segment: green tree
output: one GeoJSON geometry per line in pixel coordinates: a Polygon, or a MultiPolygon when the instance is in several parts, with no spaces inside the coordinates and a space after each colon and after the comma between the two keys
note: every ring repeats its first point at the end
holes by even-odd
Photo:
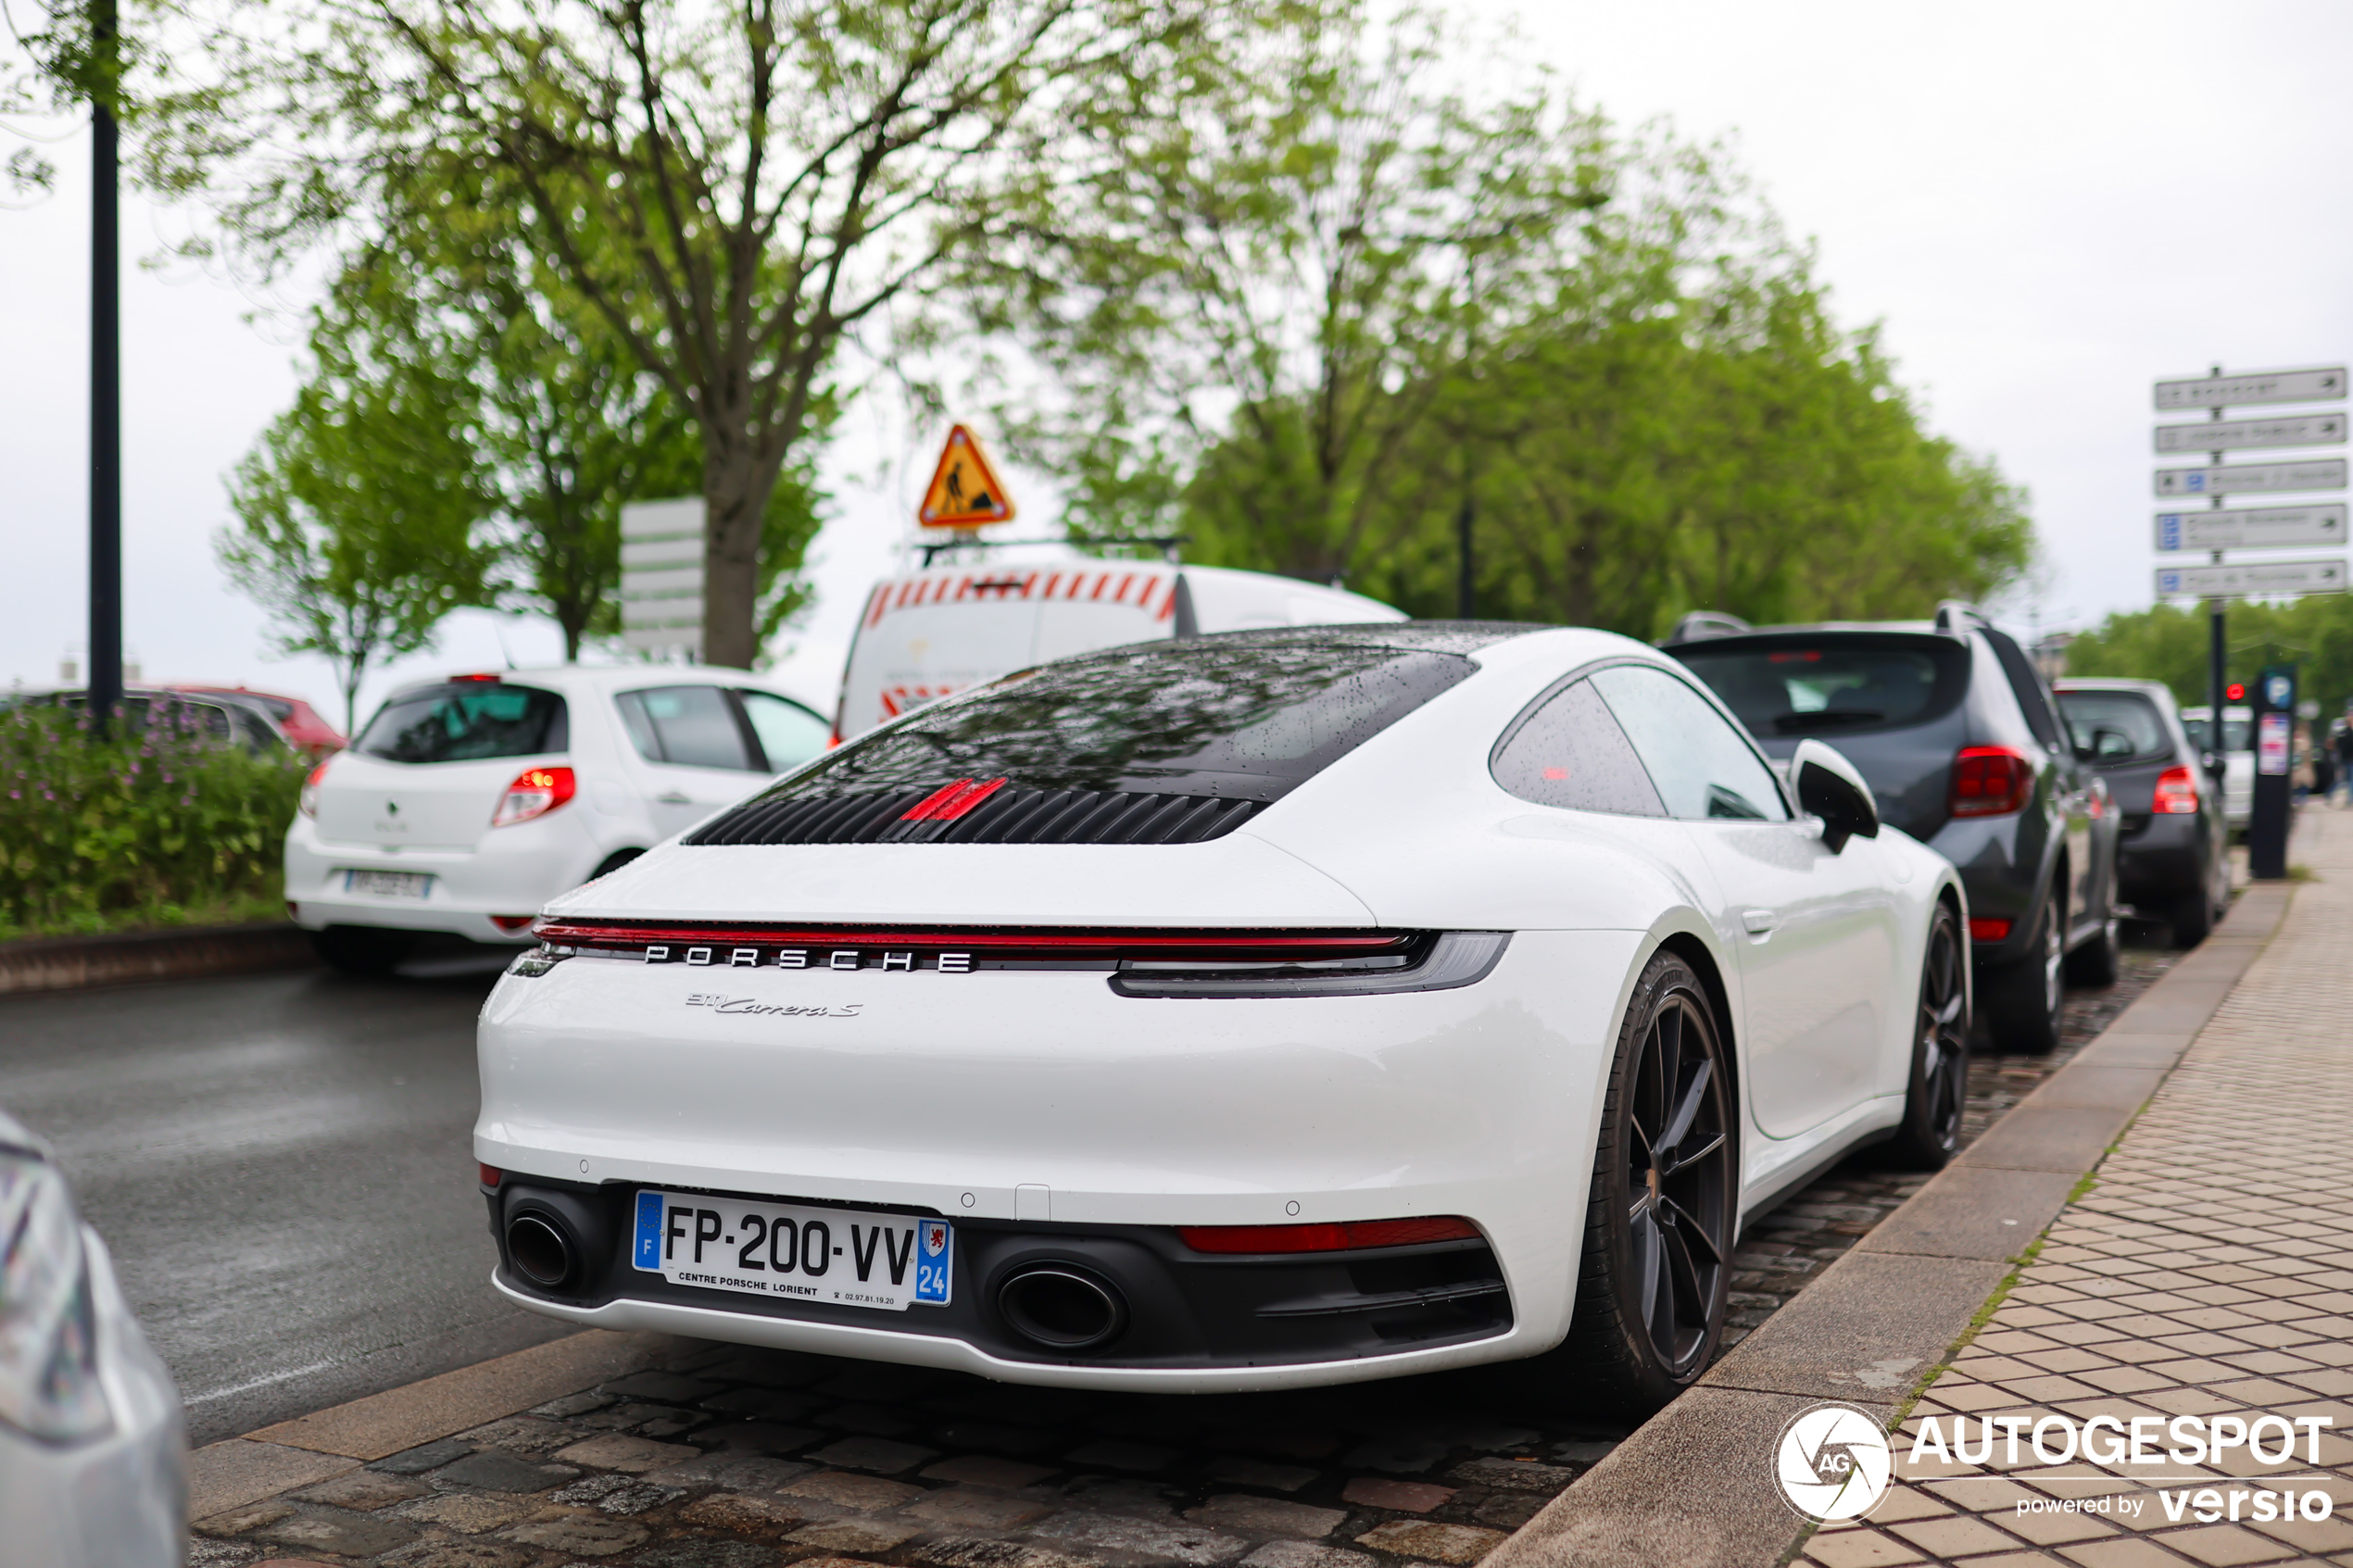
{"type": "Polygon", "coordinates": [[[1204,554],[1323,581],[1342,578],[1372,548],[1384,496],[1406,481],[1403,452],[1481,333],[1508,327],[1541,304],[1538,282],[1582,245],[1581,227],[1616,179],[1598,126],[1541,78],[1487,102],[1429,85],[1445,74],[1446,38],[1430,19],[1412,12],[1378,30],[1353,9],[1326,12],[1262,37],[1240,66],[1207,82],[1130,73],[1088,107],[1088,130],[1110,154],[1097,176],[1041,205],[1022,239],[973,275],[995,321],[1013,327],[1056,374],[1056,395],[1013,419],[1026,443],[1071,478],[1070,524],[1082,535],[1188,529],[1204,554]]]}
{"type": "Polygon", "coordinates": [[[316,372],[236,469],[230,494],[238,521],[217,539],[219,557],[234,583],[270,612],[279,650],[321,653],[333,665],[350,734],[359,687],[370,667],[424,646],[451,608],[485,600],[495,553],[476,526],[492,503],[472,431],[456,420],[472,406],[472,387],[447,367],[420,362],[380,364],[367,359],[364,346],[333,330],[329,318],[312,336],[316,372]]]}
{"type": "MultiPolygon", "coordinates": [[[[484,167],[456,183],[404,183],[384,232],[362,249],[338,280],[329,306],[338,332],[366,339],[379,363],[446,368],[472,390],[467,426],[477,433],[477,464],[488,477],[499,556],[497,602],[553,618],[573,660],[586,637],[618,633],[619,512],[624,502],[698,492],[705,453],[691,415],[554,268],[534,254],[514,216],[522,197],[502,171],[484,167]]],[[[811,413],[811,435],[768,495],[757,585],[756,648],[807,601],[799,571],[824,502],[812,471],[837,412],[830,388],[823,388],[811,413]]]]}
{"type": "MultiPolygon", "coordinates": [[[[2353,596],[2322,594],[2278,603],[2233,602],[2226,608],[2226,680],[2251,684],[2264,666],[2297,664],[2302,696],[2321,703],[2322,721],[2346,713],[2353,698],[2353,596]]],[[[2077,636],[2067,648],[2067,673],[2071,676],[2139,678],[2164,682],[2183,706],[2204,707],[2209,702],[2210,630],[2207,608],[2158,604],[2145,610],[2111,613],[2100,625],[2077,636]]]]}
{"type": "Polygon", "coordinates": [[[230,243],[267,267],[382,227],[388,181],[496,164],[524,194],[519,215],[532,252],[560,273],[698,428],[709,515],[705,561],[706,658],[748,666],[755,654],[769,494],[801,453],[844,345],[938,287],[957,257],[990,245],[1092,152],[1077,130],[1107,82],[1140,75],[1198,81],[1215,69],[1226,36],[1256,27],[1260,6],[1198,0],[824,0],[792,9],[763,0],[730,9],[657,0],[503,8],[476,0],[218,0],[178,89],[157,104],[148,170],[167,189],[214,191],[230,243]]]}

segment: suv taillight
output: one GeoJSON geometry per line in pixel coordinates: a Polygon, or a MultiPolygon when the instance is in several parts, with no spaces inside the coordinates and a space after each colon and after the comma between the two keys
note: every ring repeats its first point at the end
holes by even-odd
{"type": "Polygon", "coordinates": [[[2194,814],[2198,810],[2199,797],[2194,770],[2184,765],[2167,769],[2157,781],[2153,799],[2153,811],[2158,814],[2194,814]]]}
{"type": "Polygon", "coordinates": [[[329,763],[322,760],[309,771],[299,790],[297,805],[299,812],[304,816],[315,819],[318,815],[321,786],[329,763]]]}
{"type": "Polygon", "coordinates": [[[1960,749],[1954,761],[1948,810],[1955,818],[2008,814],[2022,810],[2033,795],[2034,780],[2032,766],[2021,753],[2006,746],[1975,746],[1960,749]]]}
{"type": "Polygon", "coordinates": [[[494,828],[525,822],[548,813],[572,799],[575,792],[574,771],[568,767],[537,767],[525,770],[508,787],[496,809],[491,824],[494,828]]]}

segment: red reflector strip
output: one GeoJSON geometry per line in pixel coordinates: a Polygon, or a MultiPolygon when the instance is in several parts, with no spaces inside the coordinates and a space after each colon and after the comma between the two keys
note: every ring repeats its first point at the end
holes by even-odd
{"type": "Polygon", "coordinates": [[[1332,1251],[1402,1246],[1449,1240],[1479,1238],[1479,1230],[1465,1218],[1449,1216],[1361,1222],[1248,1226],[1180,1226],[1177,1231],[1188,1247],[1199,1252],[1224,1254],[1257,1254],[1332,1251]]]}
{"type": "Polygon", "coordinates": [[[1968,922],[1971,940],[1984,942],[1998,942],[2007,938],[2014,923],[2007,918],[1982,917],[1971,917],[1968,922]]]}
{"type": "Polygon", "coordinates": [[[485,1163],[478,1162],[479,1178],[481,1185],[495,1188],[500,1185],[504,1174],[500,1169],[485,1163]]]}

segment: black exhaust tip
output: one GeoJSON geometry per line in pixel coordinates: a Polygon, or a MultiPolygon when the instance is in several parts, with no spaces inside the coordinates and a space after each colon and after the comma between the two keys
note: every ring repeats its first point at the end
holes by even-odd
{"type": "Polygon", "coordinates": [[[546,1289],[561,1288],[573,1276],[577,1252],[562,1223],[552,1216],[535,1211],[526,1211],[510,1221],[506,1236],[510,1260],[525,1277],[546,1289]]]}
{"type": "Polygon", "coordinates": [[[1117,1337],[1126,1325],[1128,1313],[1125,1298],[1117,1287],[1090,1272],[1069,1264],[1045,1263],[1022,1268],[1005,1279],[996,1293],[1000,1313],[1015,1332],[1041,1347],[1064,1351],[1081,1350],[1107,1344],[1117,1337]]]}

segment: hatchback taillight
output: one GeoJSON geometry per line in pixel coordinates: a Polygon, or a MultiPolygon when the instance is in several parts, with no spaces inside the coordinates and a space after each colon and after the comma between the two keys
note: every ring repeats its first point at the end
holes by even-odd
{"type": "Polygon", "coordinates": [[[522,822],[547,814],[572,799],[576,790],[574,771],[568,767],[536,767],[525,770],[508,787],[495,810],[491,825],[495,828],[522,822]]]}
{"type": "Polygon", "coordinates": [[[1948,812],[1955,817],[1993,816],[2021,811],[2033,795],[2034,780],[2032,766],[2021,753],[2006,746],[1973,746],[1961,749],[1954,759],[1948,812]]]}
{"type": "Polygon", "coordinates": [[[321,782],[329,765],[328,761],[321,761],[309,771],[299,790],[297,803],[299,812],[304,816],[315,819],[318,815],[321,782]]]}
{"type": "Polygon", "coordinates": [[[2199,808],[2199,797],[2194,771],[2188,766],[2175,766],[2165,771],[2158,779],[2153,797],[2153,812],[2159,814],[2195,814],[2199,808]]]}

